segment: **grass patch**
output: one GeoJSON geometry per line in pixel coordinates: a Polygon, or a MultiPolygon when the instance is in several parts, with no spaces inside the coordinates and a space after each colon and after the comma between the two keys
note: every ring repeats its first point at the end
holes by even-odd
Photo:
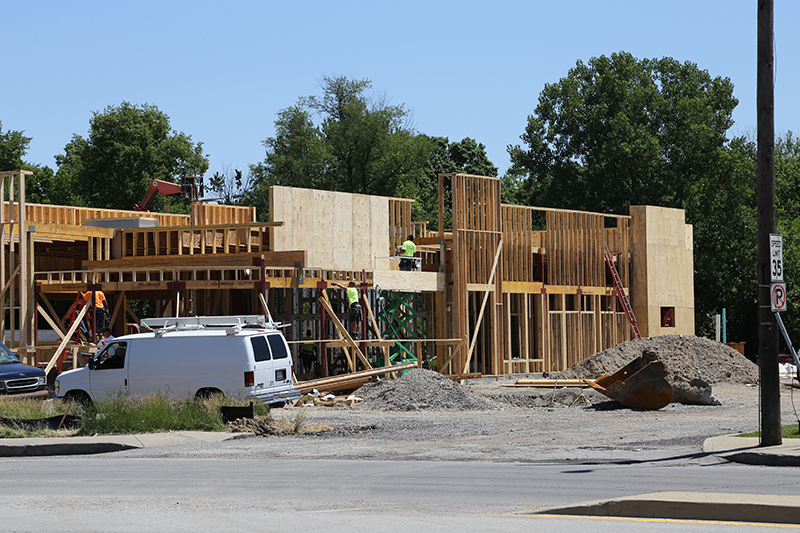
{"type": "MultiPolygon", "coordinates": [[[[249,406],[248,400],[231,397],[214,396],[201,400],[178,398],[165,395],[151,395],[134,398],[117,395],[96,402],[86,407],[74,403],[19,399],[0,399],[0,416],[18,419],[40,419],[67,413],[81,416],[81,426],[76,430],[40,430],[32,431],[13,425],[0,424],[0,438],[43,436],[56,436],[148,433],[177,430],[222,431],[226,430],[220,410],[220,406],[249,406]]],[[[270,407],[259,402],[254,404],[255,415],[266,417],[270,415],[270,407]]]]}
{"type": "MultiPolygon", "coordinates": [[[[798,429],[798,424],[793,424],[781,427],[781,438],[800,438],[800,432],[798,429]]],[[[740,437],[761,437],[761,431],[753,431],[755,432],[746,433],[738,435],[740,437]]]]}
{"type": "MultiPolygon", "coordinates": [[[[77,405],[67,402],[55,402],[51,400],[31,399],[18,399],[0,396],[0,416],[15,419],[40,419],[63,415],[69,412],[74,414],[77,409],[77,405]]],[[[68,436],[74,434],[74,430],[54,430],[47,428],[32,430],[13,424],[9,425],[0,423],[0,438],[16,438],[27,437],[68,436]]]]}

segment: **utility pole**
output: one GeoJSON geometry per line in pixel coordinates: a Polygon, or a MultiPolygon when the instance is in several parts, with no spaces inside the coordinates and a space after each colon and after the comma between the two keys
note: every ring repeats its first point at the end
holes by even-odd
{"type": "Polygon", "coordinates": [[[759,308],[758,353],[760,372],[761,437],[759,446],[770,446],[782,444],[781,433],[778,356],[778,329],[771,309],[770,286],[771,281],[770,264],[770,234],[776,232],[775,196],[774,133],[774,118],[773,17],[774,11],[773,0],[758,0],[757,43],[757,168],[758,190],[758,301],[759,308]]]}

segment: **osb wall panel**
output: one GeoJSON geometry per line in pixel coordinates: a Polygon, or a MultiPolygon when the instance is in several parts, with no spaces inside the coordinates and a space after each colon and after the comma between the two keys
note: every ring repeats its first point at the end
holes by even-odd
{"type": "Polygon", "coordinates": [[[307,250],[308,267],[336,270],[373,270],[373,257],[386,257],[390,254],[389,223],[389,198],[318,190],[273,186],[270,190],[270,216],[273,221],[283,221],[284,225],[274,230],[274,251],[307,250]]]}
{"type": "Polygon", "coordinates": [[[685,223],[684,210],[650,206],[631,206],[631,226],[632,272],[631,295],[632,305],[643,337],[667,334],[694,334],[693,250],[693,235],[692,226],[685,223]],[[674,327],[661,327],[661,307],[675,307],[674,327]]]}

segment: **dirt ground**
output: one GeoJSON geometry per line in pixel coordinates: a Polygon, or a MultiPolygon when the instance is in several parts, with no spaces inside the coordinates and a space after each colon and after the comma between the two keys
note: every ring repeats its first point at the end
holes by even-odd
{"type": "MultiPolygon", "coordinates": [[[[684,355],[681,363],[671,363],[691,380],[697,373],[713,383],[708,386],[719,405],[690,405],[674,402],[657,411],[636,411],[624,407],[589,388],[541,389],[506,387],[517,378],[483,379],[464,385],[456,384],[433,372],[415,369],[396,381],[376,382],[357,391],[366,399],[353,407],[289,407],[272,410],[274,418],[309,428],[323,430],[297,435],[239,439],[216,445],[124,452],[135,455],[291,458],[296,459],[333,459],[537,462],[547,461],[622,462],[655,460],[662,461],[703,461],[712,460],[702,454],[702,444],[706,438],[758,430],[759,424],[759,392],[756,366],[725,346],[685,337],[659,340],[661,354],[684,355]]],[[[800,404],[800,392],[783,386],[781,393],[781,420],[784,425],[797,422],[794,404],[800,404]]],[[[638,355],[647,339],[594,357],[592,373],[604,369],[603,358],[613,359],[621,351],[638,355]]]]}

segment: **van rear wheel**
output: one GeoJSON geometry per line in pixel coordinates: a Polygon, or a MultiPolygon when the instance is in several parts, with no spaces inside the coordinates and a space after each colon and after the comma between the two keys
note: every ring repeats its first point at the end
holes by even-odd
{"type": "Polygon", "coordinates": [[[201,400],[208,400],[214,398],[221,398],[225,396],[222,391],[218,389],[212,388],[204,388],[198,390],[195,396],[196,399],[201,400]]]}

